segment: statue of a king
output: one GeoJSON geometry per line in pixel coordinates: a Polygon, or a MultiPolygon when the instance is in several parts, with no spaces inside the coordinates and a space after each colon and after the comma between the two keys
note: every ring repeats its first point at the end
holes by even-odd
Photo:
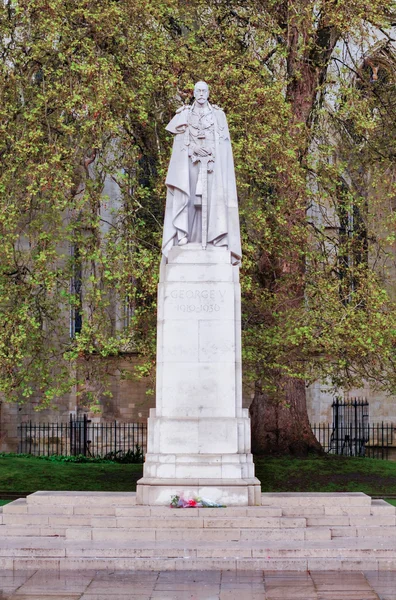
{"type": "Polygon", "coordinates": [[[173,245],[181,246],[190,243],[200,243],[204,249],[208,245],[228,247],[234,263],[239,263],[241,256],[241,249],[236,184],[229,130],[224,112],[217,106],[208,102],[209,88],[205,82],[201,81],[194,86],[194,104],[180,107],[165,129],[174,135],[173,149],[166,180],[167,194],[162,248],[165,258],[173,245]]]}

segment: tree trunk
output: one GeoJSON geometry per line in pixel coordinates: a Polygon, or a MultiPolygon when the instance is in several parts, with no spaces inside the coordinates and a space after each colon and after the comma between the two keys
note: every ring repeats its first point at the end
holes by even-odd
{"type": "Polygon", "coordinates": [[[303,381],[288,377],[283,379],[282,384],[284,398],[271,396],[262,393],[257,385],[254,398],[250,408],[252,427],[252,453],[258,455],[290,455],[304,457],[311,453],[322,454],[323,450],[313,433],[308,420],[306,402],[305,385],[303,381]]]}

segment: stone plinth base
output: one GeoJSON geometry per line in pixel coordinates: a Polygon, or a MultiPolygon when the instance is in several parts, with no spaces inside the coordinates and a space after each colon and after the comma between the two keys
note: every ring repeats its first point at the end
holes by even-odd
{"type": "Polygon", "coordinates": [[[187,498],[200,497],[229,506],[250,506],[261,505],[261,488],[260,481],[255,477],[243,480],[239,479],[195,479],[191,478],[185,479],[162,479],[144,477],[138,481],[137,486],[136,503],[142,505],[158,505],[169,506],[172,496],[182,494],[187,498]]]}
{"type": "Polygon", "coordinates": [[[167,262],[162,265],[158,290],[158,302],[156,408],[151,410],[148,425],[147,451],[142,478],[137,485],[137,504],[151,506],[169,506],[172,496],[201,497],[226,506],[260,506],[260,483],[255,476],[250,444],[250,421],[248,411],[242,407],[241,318],[239,267],[232,264],[231,253],[224,247],[216,248],[212,246],[204,250],[197,243],[170,249],[167,262]]]}
{"type": "Polygon", "coordinates": [[[151,453],[146,455],[144,473],[144,477],[150,479],[182,480],[184,481],[188,479],[201,480],[213,479],[217,481],[221,479],[230,480],[238,479],[243,480],[254,478],[254,465],[251,454],[194,454],[189,455],[185,454],[153,454],[151,453]]]}

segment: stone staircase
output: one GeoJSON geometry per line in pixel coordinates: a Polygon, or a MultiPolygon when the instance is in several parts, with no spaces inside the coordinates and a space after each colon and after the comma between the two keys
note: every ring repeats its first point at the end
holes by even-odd
{"type": "Polygon", "coordinates": [[[80,492],[39,492],[4,506],[0,518],[0,569],[68,569],[155,570],[210,570],[214,569],[263,570],[396,570],[396,508],[381,500],[374,500],[362,493],[307,494],[301,493],[262,494],[262,506],[203,509],[173,509],[157,506],[137,506],[134,493],[80,492]]]}

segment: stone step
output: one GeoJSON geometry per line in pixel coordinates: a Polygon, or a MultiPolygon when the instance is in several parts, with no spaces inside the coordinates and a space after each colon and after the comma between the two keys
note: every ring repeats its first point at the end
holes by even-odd
{"type": "Polygon", "coordinates": [[[307,518],[307,528],[312,526],[317,527],[322,526],[320,527],[355,526],[385,526],[394,527],[396,524],[396,516],[392,515],[386,515],[357,516],[338,516],[316,517],[307,518]]]}
{"type": "MultiPolygon", "coordinates": [[[[106,519],[106,517],[100,517],[92,518],[88,516],[63,515],[41,514],[11,514],[13,513],[3,515],[3,524],[7,526],[11,526],[15,525],[24,526],[53,527],[61,527],[70,525],[72,523],[76,525],[86,526],[90,525],[96,519],[106,519]]],[[[104,521],[100,521],[101,524],[104,521]]]]}
{"type": "Polygon", "coordinates": [[[335,506],[319,505],[317,506],[300,506],[282,507],[281,510],[283,516],[292,517],[302,517],[306,518],[317,517],[350,516],[362,516],[369,517],[372,513],[372,507],[369,505],[357,505],[335,506]]]}
{"type": "Polygon", "coordinates": [[[282,508],[274,506],[258,507],[253,506],[243,507],[205,508],[172,509],[171,507],[159,506],[145,507],[141,506],[133,507],[120,507],[116,508],[116,516],[134,517],[135,516],[150,516],[154,517],[163,516],[192,517],[233,517],[282,517],[282,508]]]}
{"type": "Polygon", "coordinates": [[[59,504],[52,506],[27,503],[26,499],[18,499],[5,506],[5,514],[59,515],[66,516],[71,515],[96,517],[158,517],[168,516],[199,517],[215,517],[219,516],[226,517],[282,517],[282,509],[275,507],[238,507],[216,508],[205,508],[171,509],[170,507],[158,506],[149,507],[137,506],[118,506],[114,505],[102,506],[78,506],[59,504]]]}
{"type": "Polygon", "coordinates": [[[0,539],[0,556],[35,553],[48,556],[52,554],[59,556],[86,555],[94,554],[98,557],[102,556],[123,554],[130,556],[140,555],[148,551],[153,555],[167,555],[183,552],[200,553],[203,557],[207,553],[211,556],[216,553],[226,556],[231,553],[249,552],[253,555],[269,554],[273,556],[287,555],[322,556],[368,554],[374,552],[379,558],[396,551],[396,539],[383,540],[382,536],[369,539],[360,538],[341,539],[329,541],[307,541],[293,540],[269,541],[265,545],[260,541],[228,541],[222,542],[196,541],[192,544],[184,540],[173,540],[153,541],[143,540],[109,541],[105,543],[101,540],[75,540],[55,538],[29,537],[14,539],[0,539]]]}
{"type": "MultiPolygon", "coordinates": [[[[14,515],[18,517],[21,515],[43,515],[47,516],[49,515],[53,516],[58,515],[74,515],[74,507],[71,505],[55,505],[51,506],[47,505],[33,504],[28,504],[26,499],[18,499],[4,506],[4,510],[3,514],[8,516],[10,515],[14,515]]],[[[92,514],[92,511],[88,514],[92,514]]]]}
{"type": "Polygon", "coordinates": [[[371,506],[371,497],[363,493],[359,492],[331,493],[324,493],[297,492],[293,493],[263,493],[261,497],[263,506],[278,506],[284,508],[288,507],[301,506],[306,508],[310,507],[325,506],[338,506],[342,507],[349,506],[371,506]]]}
{"type": "Polygon", "coordinates": [[[21,569],[122,569],[177,570],[181,569],[298,570],[356,570],[396,569],[396,508],[380,500],[373,501],[364,494],[263,494],[263,505],[259,507],[232,507],[220,509],[175,509],[135,505],[135,495],[131,493],[41,492],[6,505],[1,516],[6,524],[0,526],[0,568],[21,569]]]}
{"type": "MultiPolygon", "coordinates": [[[[382,538],[373,540],[356,539],[339,541],[338,543],[293,541],[285,542],[268,542],[265,546],[260,542],[240,542],[210,543],[206,541],[191,544],[187,542],[162,542],[137,541],[120,543],[98,541],[88,542],[53,539],[31,538],[22,538],[15,540],[3,540],[0,544],[0,566],[4,568],[4,561],[27,559],[31,561],[30,567],[37,566],[37,560],[57,561],[57,567],[53,561],[52,568],[66,569],[71,560],[80,561],[79,565],[75,561],[75,566],[81,568],[92,568],[94,562],[101,568],[113,568],[114,559],[125,565],[125,559],[130,560],[130,568],[143,568],[138,566],[139,560],[153,561],[160,558],[167,561],[176,560],[183,563],[183,568],[194,568],[194,560],[209,560],[223,563],[223,569],[233,568],[234,562],[244,559],[265,561],[268,569],[271,562],[277,570],[281,564],[286,565],[287,561],[304,560],[306,565],[315,558],[317,570],[319,558],[322,560],[322,567],[329,571],[329,563],[324,567],[326,561],[359,562],[361,569],[380,568],[378,562],[395,566],[396,560],[396,541],[386,541],[382,538]],[[105,564],[98,563],[98,559],[107,559],[105,564]]],[[[117,569],[124,568],[118,564],[117,569]]],[[[146,568],[150,568],[146,562],[146,568]]]]}
{"type": "Polygon", "coordinates": [[[122,542],[141,540],[152,541],[183,541],[193,543],[197,541],[219,542],[278,541],[331,540],[331,533],[329,528],[307,529],[300,528],[284,529],[253,529],[225,528],[213,529],[209,528],[164,530],[156,529],[108,528],[71,527],[66,529],[66,539],[79,540],[87,540],[113,542],[117,541],[122,542]]]}
{"type": "Polygon", "coordinates": [[[155,527],[160,529],[169,528],[254,528],[298,528],[306,526],[306,519],[275,517],[206,517],[202,516],[195,518],[184,517],[180,516],[142,519],[130,517],[120,517],[116,519],[116,527],[155,527]]]}
{"type": "Polygon", "coordinates": [[[189,509],[172,509],[160,506],[146,507],[133,505],[132,506],[100,505],[99,506],[63,504],[51,505],[36,503],[28,503],[26,498],[21,498],[3,506],[3,514],[25,514],[53,516],[57,515],[66,516],[70,515],[104,517],[104,516],[121,517],[178,516],[182,513],[190,517],[203,516],[250,517],[268,517],[312,518],[340,516],[354,517],[385,516],[396,516],[396,508],[383,500],[372,500],[372,505],[320,506],[311,506],[273,507],[269,506],[253,507],[240,507],[189,509]]]}
{"type": "Polygon", "coordinates": [[[3,514],[3,525],[28,525],[60,527],[75,526],[83,526],[117,528],[125,528],[190,529],[209,528],[268,529],[324,527],[330,528],[339,527],[394,527],[396,523],[396,517],[392,515],[374,516],[347,516],[299,518],[293,517],[221,517],[183,516],[143,517],[115,517],[80,515],[24,514],[3,514]]]}
{"type": "Polygon", "coordinates": [[[222,517],[210,517],[181,515],[157,517],[109,517],[103,516],[97,517],[86,515],[18,514],[8,513],[3,516],[5,525],[26,525],[61,527],[70,526],[120,528],[156,528],[160,530],[174,529],[231,528],[277,529],[288,528],[306,528],[306,519],[275,517],[236,517],[232,518],[222,517]]]}
{"type": "Polygon", "coordinates": [[[348,538],[359,537],[382,537],[392,538],[392,537],[396,539],[396,528],[394,527],[379,526],[353,527],[347,526],[349,527],[335,527],[331,528],[331,536],[333,540],[333,538],[344,537],[348,538]]]}
{"type": "Polygon", "coordinates": [[[25,498],[21,498],[13,501],[7,504],[2,507],[2,514],[20,514],[27,513],[27,502],[25,498]]]}
{"type": "Polygon", "coordinates": [[[376,515],[381,515],[385,514],[394,515],[396,514],[396,507],[381,499],[374,499],[372,500],[371,509],[371,514],[376,515]]]}
{"type": "Polygon", "coordinates": [[[7,538],[16,536],[21,537],[31,536],[50,537],[65,537],[67,528],[66,526],[62,527],[58,527],[33,525],[18,525],[16,520],[14,525],[0,525],[0,539],[7,536],[7,538]]]}
{"type": "Polygon", "coordinates": [[[142,540],[153,541],[175,541],[179,540],[192,541],[250,541],[309,540],[315,541],[339,538],[353,538],[357,537],[370,538],[383,537],[396,539],[396,528],[383,526],[363,527],[319,527],[274,529],[268,528],[262,529],[246,528],[198,528],[174,529],[119,528],[80,526],[61,526],[20,525],[0,525],[0,538],[19,537],[64,537],[75,540],[114,541],[142,540]]]}
{"type": "Polygon", "coordinates": [[[319,503],[315,506],[305,506],[301,505],[293,506],[282,506],[282,512],[283,516],[296,517],[301,517],[342,516],[371,516],[396,515],[396,508],[383,500],[372,500],[371,505],[367,504],[363,505],[322,505],[319,503]]]}
{"type": "Polygon", "coordinates": [[[72,492],[62,491],[40,491],[29,495],[26,498],[28,504],[44,504],[52,506],[62,504],[62,505],[85,506],[107,506],[112,505],[121,506],[132,506],[136,504],[136,492],[96,492],[76,491],[72,492]]]}
{"type": "Polygon", "coordinates": [[[302,572],[315,571],[386,571],[396,570],[396,563],[395,559],[382,558],[360,559],[337,557],[339,558],[311,558],[305,559],[252,558],[206,559],[153,557],[149,558],[89,558],[82,560],[78,558],[24,558],[12,557],[10,558],[0,559],[0,567],[7,570],[20,571],[26,570],[85,571],[145,571],[194,571],[227,570],[239,572],[248,571],[298,571],[302,572]]]}
{"type": "MultiPolygon", "coordinates": [[[[233,528],[201,528],[167,529],[127,528],[119,528],[80,526],[58,526],[22,525],[15,524],[0,526],[0,539],[7,537],[39,537],[65,537],[69,539],[80,540],[134,540],[138,539],[150,541],[181,540],[236,541],[296,540],[331,540],[331,529],[323,527],[315,528],[292,528],[274,529],[268,528],[262,529],[249,528],[245,529],[233,528]]],[[[341,533],[333,537],[348,537],[349,528],[343,528],[341,533]]],[[[352,528],[352,537],[356,537],[356,528],[352,528]]],[[[378,535],[378,528],[373,528],[373,535],[378,535]]],[[[368,537],[368,534],[361,536],[368,537]]]]}
{"type": "MultiPolygon", "coordinates": [[[[85,506],[94,504],[96,506],[131,506],[136,505],[136,492],[77,492],[55,491],[41,491],[29,495],[26,499],[28,504],[66,505],[85,506]]],[[[262,506],[282,507],[302,506],[306,507],[325,506],[371,506],[371,498],[364,493],[356,492],[334,493],[262,493],[262,506]]],[[[155,507],[139,507],[142,508],[157,508],[155,507]]]]}

